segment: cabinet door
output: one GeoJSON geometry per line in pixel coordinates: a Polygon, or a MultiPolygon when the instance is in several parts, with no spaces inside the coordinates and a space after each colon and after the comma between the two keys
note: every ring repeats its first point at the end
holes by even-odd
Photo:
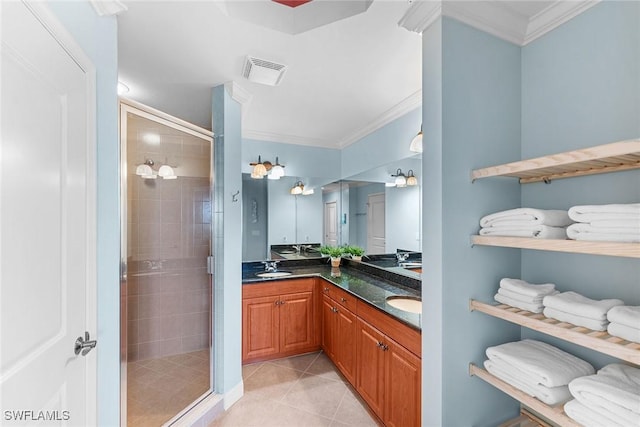
{"type": "Polygon", "coordinates": [[[313,298],[313,292],[302,292],[293,294],[284,295],[280,297],[280,351],[285,352],[308,348],[314,345],[313,298]]]}
{"type": "Polygon", "coordinates": [[[334,316],[336,320],[335,348],[336,364],[343,374],[351,384],[355,384],[356,360],[356,346],[353,344],[356,342],[357,330],[356,316],[348,310],[338,305],[337,306],[337,312],[334,316]]]}
{"type": "Polygon", "coordinates": [[[389,427],[405,427],[420,426],[421,414],[421,359],[387,337],[385,344],[389,347],[386,353],[385,413],[384,417],[385,425],[389,427]]]}
{"type": "Polygon", "coordinates": [[[279,297],[276,296],[272,297],[264,297],[243,299],[243,362],[249,360],[273,355],[279,353],[279,303],[279,297]]]}
{"type": "Polygon", "coordinates": [[[363,320],[357,319],[357,330],[356,349],[357,353],[356,366],[356,389],[378,416],[382,418],[383,414],[384,391],[385,375],[385,367],[384,360],[387,352],[383,351],[384,335],[363,320]]]}
{"type": "Polygon", "coordinates": [[[324,351],[330,359],[335,360],[335,356],[334,352],[335,346],[334,341],[335,329],[335,323],[334,302],[327,296],[323,294],[322,303],[322,347],[324,351]]]}

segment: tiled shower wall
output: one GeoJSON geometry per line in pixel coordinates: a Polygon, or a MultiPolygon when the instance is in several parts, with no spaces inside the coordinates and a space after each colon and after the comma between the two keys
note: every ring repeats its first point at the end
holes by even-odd
{"type": "Polygon", "coordinates": [[[127,291],[128,324],[127,329],[128,360],[132,361],[165,356],[208,348],[211,337],[211,278],[205,269],[209,253],[211,230],[211,204],[209,171],[210,167],[210,145],[191,136],[161,135],[160,141],[153,140],[154,144],[145,143],[142,130],[129,131],[128,146],[128,164],[127,291]],[[178,179],[173,180],[155,179],[143,179],[135,174],[135,166],[150,158],[154,159],[156,171],[162,162],[174,166],[178,179]]]}

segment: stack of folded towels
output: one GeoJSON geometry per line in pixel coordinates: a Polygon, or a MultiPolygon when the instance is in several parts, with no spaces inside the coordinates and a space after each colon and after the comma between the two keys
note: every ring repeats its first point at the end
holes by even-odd
{"type": "Polygon", "coordinates": [[[517,208],[491,214],[483,217],[480,221],[480,235],[498,236],[531,237],[546,239],[567,239],[566,227],[573,222],[569,217],[567,211],[559,210],[547,210],[531,208],[517,208]]]}
{"type": "Polygon", "coordinates": [[[493,298],[498,302],[532,312],[537,313],[541,313],[544,307],[543,302],[544,297],[548,295],[553,295],[558,293],[555,289],[555,284],[550,283],[546,284],[532,284],[520,279],[504,278],[500,280],[500,286],[497,293],[493,298]]]}
{"type": "Polygon", "coordinates": [[[633,242],[640,242],[640,203],[634,204],[583,205],[571,207],[568,212],[569,217],[576,223],[567,228],[568,239],[594,241],[633,242]]]}
{"type": "Polygon", "coordinates": [[[556,319],[565,322],[571,323],[577,326],[582,326],[593,330],[602,331],[606,330],[609,323],[607,316],[607,312],[614,307],[624,305],[623,300],[615,299],[594,300],[572,291],[545,296],[543,300],[544,309],[543,314],[547,317],[556,319]]]}
{"type": "Polygon", "coordinates": [[[621,364],[610,364],[599,370],[597,374],[575,379],[569,383],[569,388],[574,399],[566,403],[564,407],[565,413],[571,418],[586,427],[640,427],[640,369],[621,364]]]}
{"type": "Polygon", "coordinates": [[[617,306],[610,309],[607,314],[607,318],[610,322],[608,326],[607,330],[610,335],[622,338],[628,341],[640,343],[640,306],[617,306]]]}
{"type": "Polygon", "coordinates": [[[565,402],[571,398],[568,385],[575,378],[595,373],[594,368],[587,362],[548,344],[534,340],[526,339],[487,348],[486,353],[489,359],[485,361],[484,365],[488,372],[516,388],[538,399],[547,404],[552,405],[565,402]]]}

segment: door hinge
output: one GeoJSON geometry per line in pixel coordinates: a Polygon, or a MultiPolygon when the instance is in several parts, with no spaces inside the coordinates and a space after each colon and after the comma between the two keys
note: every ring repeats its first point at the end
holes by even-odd
{"type": "Polygon", "coordinates": [[[208,256],[207,259],[207,273],[211,275],[215,274],[214,273],[214,257],[212,256],[208,256]]]}

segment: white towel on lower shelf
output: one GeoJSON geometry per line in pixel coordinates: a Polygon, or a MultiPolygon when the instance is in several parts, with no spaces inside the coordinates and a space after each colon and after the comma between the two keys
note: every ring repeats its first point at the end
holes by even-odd
{"type": "Polygon", "coordinates": [[[544,316],[564,322],[570,323],[576,326],[580,326],[597,331],[605,331],[609,323],[607,320],[598,320],[560,311],[550,307],[544,307],[543,312],[544,316]]]}
{"type": "Polygon", "coordinates": [[[640,306],[628,306],[617,306],[610,309],[607,313],[607,317],[610,322],[614,322],[620,324],[633,328],[640,329],[640,306]]]}
{"type": "Polygon", "coordinates": [[[520,279],[506,278],[500,279],[500,288],[502,288],[522,294],[527,296],[536,297],[543,297],[555,291],[555,284],[550,283],[546,284],[533,284],[520,279]]]}
{"type": "Polygon", "coordinates": [[[565,385],[575,378],[586,375],[590,375],[595,372],[594,368],[587,362],[548,344],[534,340],[526,339],[524,340],[507,343],[487,348],[486,354],[490,360],[508,364],[521,371],[523,377],[527,382],[540,384],[550,387],[555,387],[565,385]]]}
{"type": "Polygon", "coordinates": [[[529,395],[537,398],[548,405],[554,405],[565,402],[572,398],[567,385],[555,387],[547,387],[543,385],[527,382],[525,378],[521,377],[519,370],[515,369],[511,366],[504,363],[490,360],[486,360],[484,363],[486,370],[493,375],[529,395]]]}
{"type": "Polygon", "coordinates": [[[596,300],[588,298],[576,292],[570,291],[554,295],[546,296],[543,300],[544,307],[549,307],[563,312],[597,320],[606,320],[608,311],[615,306],[624,305],[624,301],[617,299],[610,299],[596,300]]]}
{"type": "Polygon", "coordinates": [[[615,363],[606,366],[599,370],[597,374],[578,378],[570,382],[569,389],[576,400],[622,425],[640,426],[640,369],[626,365],[615,363]]]}
{"type": "Polygon", "coordinates": [[[635,203],[633,204],[616,204],[594,205],[581,205],[571,207],[568,211],[568,215],[573,221],[587,223],[598,220],[635,220],[640,217],[640,203],[635,203]]]}
{"type": "Polygon", "coordinates": [[[516,208],[487,215],[481,218],[480,223],[480,227],[514,226],[538,224],[559,227],[564,227],[574,222],[569,218],[567,210],[550,210],[531,208],[516,208]]]}
{"type": "Polygon", "coordinates": [[[640,242],[640,228],[597,228],[587,223],[575,223],[566,228],[566,233],[568,238],[573,240],[586,241],[599,241],[622,242],[640,242]]]}
{"type": "Polygon", "coordinates": [[[610,335],[625,339],[625,340],[640,343],[640,329],[627,326],[626,325],[614,322],[610,322],[607,328],[607,331],[610,335]]]}
{"type": "Polygon", "coordinates": [[[630,427],[630,426],[617,423],[614,421],[582,404],[575,399],[568,402],[564,405],[564,410],[567,416],[585,427],[630,427]]]}
{"type": "Polygon", "coordinates": [[[511,298],[500,293],[496,293],[494,297],[496,301],[510,306],[518,308],[535,313],[542,313],[544,308],[542,303],[529,303],[525,302],[515,299],[511,298]]]}
{"type": "Polygon", "coordinates": [[[545,239],[567,239],[566,228],[558,227],[554,227],[543,225],[530,225],[532,226],[510,227],[493,227],[481,228],[479,234],[485,236],[495,236],[518,237],[525,237],[545,239]]]}
{"type": "Polygon", "coordinates": [[[619,228],[640,230],[640,214],[636,219],[632,220],[598,220],[592,221],[588,223],[595,229],[606,228],[619,229],[619,228]]]}

